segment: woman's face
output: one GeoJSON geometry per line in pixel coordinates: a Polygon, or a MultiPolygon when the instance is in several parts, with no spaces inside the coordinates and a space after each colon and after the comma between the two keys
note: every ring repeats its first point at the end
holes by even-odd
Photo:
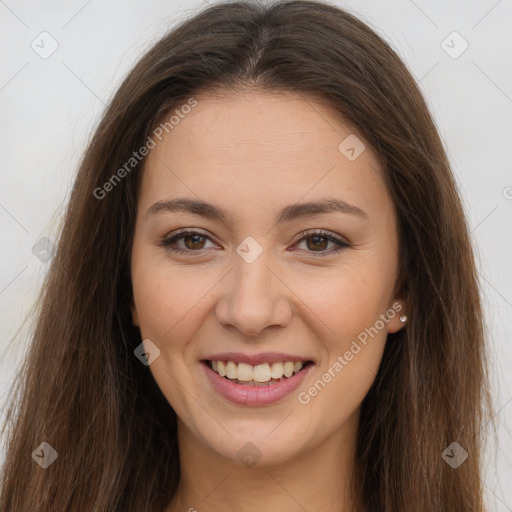
{"type": "Polygon", "coordinates": [[[223,97],[210,95],[196,96],[197,104],[169,130],[148,154],[140,191],[131,266],[134,293],[133,322],[140,327],[145,350],[150,353],[150,371],[179,418],[180,436],[193,441],[194,450],[247,463],[250,456],[261,464],[274,464],[300,456],[330,440],[339,444],[353,440],[357,427],[359,407],[377,374],[388,332],[400,330],[401,303],[394,297],[398,260],[397,226],[393,206],[380,175],[379,164],[368,143],[328,107],[297,95],[254,92],[223,97]],[[196,232],[188,235],[176,233],[185,228],[196,232]]]}

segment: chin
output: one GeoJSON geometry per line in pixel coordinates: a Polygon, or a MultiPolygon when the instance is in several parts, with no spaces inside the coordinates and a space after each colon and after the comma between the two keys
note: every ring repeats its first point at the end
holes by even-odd
{"type": "Polygon", "coordinates": [[[259,467],[280,465],[298,456],[303,450],[309,439],[306,429],[297,425],[291,429],[287,419],[281,424],[282,419],[263,422],[259,421],[245,421],[234,420],[232,426],[228,423],[224,425],[229,434],[224,429],[214,429],[219,435],[214,435],[210,429],[201,436],[209,446],[210,449],[225,458],[249,467],[256,465],[259,467]]]}

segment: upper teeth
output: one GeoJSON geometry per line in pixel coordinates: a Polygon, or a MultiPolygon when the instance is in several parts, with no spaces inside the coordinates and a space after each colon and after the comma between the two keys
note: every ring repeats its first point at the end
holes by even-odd
{"type": "Polygon", "coordinates": [[[212,365],[212,369],[222,377],[226,377],[230,379],[237,379],[241,381],[246,381],[267,382],[273,379],[279,379],[283,377],[290,377],[301,370],[303,366],[303,362],[279,362],[259,364],[254,366],[246,363],[237,363],[233,361],[211,361],[212,365]]]}

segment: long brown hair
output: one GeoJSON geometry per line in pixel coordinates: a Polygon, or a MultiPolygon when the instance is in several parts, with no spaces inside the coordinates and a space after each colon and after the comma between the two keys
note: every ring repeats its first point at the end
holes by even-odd
{"type": "Polygon", "coordinates": [[[227,91],[249,88],[292,92],[326,101],[366,138],[378,155],[399,222],[401,289],[409,318],[406,328],[389,335],[379,372],[362,405],[353,486],[358,511],[373,508],[389,512],[470,512],[484,511],[480,467],[480,432],[489,404],[481,302],[474,258],[463,209],[441,140],[415,80],[389,45],[360,20],[334,5],[320,2],[294,0],[263,5],[249,2],[223,3],[207,8],[170,31],[138,63],[123,82],[100,121],[79,168],[58,245],[43,291],[29,352],[20,371],[9,412],[8,448],[2,475],[1,511],[161,511],[169,504],[179,480],[176,416],[148,370],[132,353],[142,339],[130,319],[131,287],[129,265],[138,190],[144,160],[101,194],[97,192],[145,142],[164,115],[189,101],[194,95],[217,87],[227,91]],[[45,441],[59,453],[56,461],[44,470],[30,456],[45,441]],[[441,454],[454,441],[470,455],[454,470],[441,454]]]}

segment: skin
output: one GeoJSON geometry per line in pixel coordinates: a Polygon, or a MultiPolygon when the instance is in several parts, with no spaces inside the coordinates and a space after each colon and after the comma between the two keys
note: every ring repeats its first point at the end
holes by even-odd
{"type": "Polygon", "coordinates": [[[299,403],[298,394],[309,389],[349,348],[363,330],[374,325],[382,313],[402,304],[395,293],[398,265],[397,223],[393,204],[383,183],[379,163],[368,143],[327,105],[290,93],[271,93],[254,90],[225,96],[209,94],[194,96],[199,103],[149,153],[142,179],[132,254],[133,322],[140,327],[143,340],[150,339],[161,352],[148,368],[178,416],[181,481],[167,512],[195,510],[200,512],[281,510],[285,511],[352,511],[354,500],[349,491],[349,477],[352,470],[360,406],[377,373],[388,334],[404,327],[396,314],[346,365],[308,404],[299,403]],[[205,355],[227,351],[253,353],[275,351],[300,355],[316,363],[299,388],[272,405],[252,407],[233,404],[215,392],[199,362],[205,355]],[[363,209],[368,218],[337,212],[300,218],[276,225],[275,213],[289,204],[337,198],[363,209]],[[146,213],[154,203],[181,197],[205,200],[228,211],[226,222],[191,213],[162,211],[146,213]],[[187,255],[176,254],[159,243],[180,228],[197,228],[212,239],[181,238],[173,245],[190,251],[187,255]],[[351,162],[337,148],[349,134],[355,134],[367,147],[357,159],[351,162]],[[248,264],[235,250],[247,236],[253,237],[264,250],[254,262],[248,264]],[[335,253],[336,244],[313,235],[298,241],[300,231],[322,229],[352,244],[335,253]],[[236,454],[249,441],[261,452],[261,459],[251,467],[245,466],[236,454]]]}

